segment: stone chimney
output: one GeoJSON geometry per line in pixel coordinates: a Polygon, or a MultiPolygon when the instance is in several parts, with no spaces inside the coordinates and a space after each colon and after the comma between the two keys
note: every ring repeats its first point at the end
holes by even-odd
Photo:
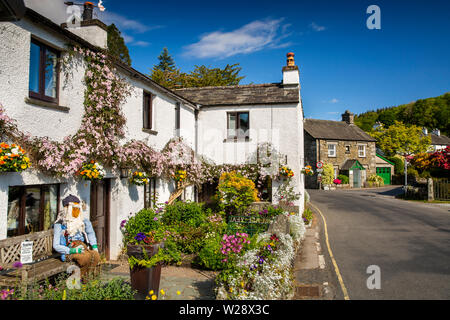
{"type": "Polygon", "coordinates": [[[345,122],[350,125],[354,124],[354,114],[347,110],[346,110],[344,114],[342,114],[342,121],[345,122]]]}
{"type": "Polygon", "coordinates": [[[295,59],[294,61],[295,54],[291,52],[290,51],[287,55],[287,65],[282,69],[283,75],[283,86],[286,87],[290,87],[295,88],[299,87],[300,83],[299,78],[299,70],[298,66],[295,65],[295,59]]]}
{"type": "Polygon", "coordinates": [[[82,21],[75,21],[74,25],[69,25],[66,23],[62,24],[62,27],[67,29],[93,45],[107,50],[107,27],[104,23],[97,19],[94,19],[94,10],[96,6],[92,2],[86,1],[83,6],[82,21]]]}

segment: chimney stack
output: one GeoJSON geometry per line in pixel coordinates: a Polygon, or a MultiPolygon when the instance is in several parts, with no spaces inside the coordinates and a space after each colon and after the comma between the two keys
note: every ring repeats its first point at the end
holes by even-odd
{"type": "MultiPolygon", "coordinates": [[[[82,20],[76,25],[69,25],[66,23],[62,24],[62,27],[65,28],[92,44],[103,49],[107,49],[107,27],[104,23],[97,19],[94,19],[94,8],[96,7],[93,2],[86,1],[83,6],[84,8],[82,15],[82,20]]],[[[67,5],[73,5],[73,2],[66,2],[67,5]]]]}
{"type": "Polygon", "coordinates": [[[83,17],[83,21],[88,21],[93,19],[93,15],[94,5],[92,2],[85,2],[84,5],[83,17]]]}
{"type": "Polygon", "coordinates": [[[298,66],[295,65],[295,61],[294,59],[295,55],[292,51],[287,54],[287,65],[282,69],[283,75],[283,86],[289,88],[289,87],[294,88],[298,88],[300,84],[299,77],[299,70],[298,66]]]}
{"type": "Polygon", "coordinates": [[[353,125],[354,123],[354,114],[347,110],[346,110],[344,114],[342,116],[342,121],[348,123],[346,124],[353,125]]]}

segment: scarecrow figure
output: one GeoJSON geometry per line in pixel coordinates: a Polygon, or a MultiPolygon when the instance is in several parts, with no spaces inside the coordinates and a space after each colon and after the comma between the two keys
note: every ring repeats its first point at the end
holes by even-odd
{"type": "Polygon", "coordinates": [[[81,270],[81,277],[83,278],[92,271],[95,275],[99,270],[100,256],[98,250],[97,239],[91,223],[84,213],[80,200],[76,196],[70,195],[63,200],[63,209],[59,214],[54,226],[54,232],[53,247],[61,256],[62,261],[75,262],[78,264],[81,270]]]}

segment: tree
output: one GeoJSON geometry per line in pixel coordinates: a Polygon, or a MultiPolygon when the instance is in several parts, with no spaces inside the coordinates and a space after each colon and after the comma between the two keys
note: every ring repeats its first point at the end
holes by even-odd
{"type": "Polygon", "coordinates": [[[390,127],[381,126],[372,132],[368,133],[377,140],[377,146],[384,151],[386,155],[391,156],[398,154],[405,155],[409,155],[417,153],[426,152],[431,144],[431,137],[422,135],[422,128],[414,125],[410,126],[407,126],[397,120],[390,127]]]}
{"type": "Polygon", "coordinates": [[[114,25],[116,24],[111,24],[107,29],[107,40],[108,50],[111,55],[117,58],[126,64],[131,66],[131,60],[128,49],[125,43],[125,41],[121,34],[120,30],[114,25]]]}
{"type": "Polygon", "coordinates": [[[177,68],[174,60],[169,53],[167,48],[164,48],[158,58],[159,63],[153,67],[150,75],[151,79],[161,85],[171,89],[176,88],[202,87],[213,86],[224,86],[237,85],[246,77],[238,75],[242,69],[239,64],[227,65],[223,69],[219,68],[214,68],[203,66],[195,66],[195,69],[189,73],[180,72],[182,71],[177,68]]]}
{"type": "Polygon", "coordinates": [[[158,58],[159,62],[159,64],[155,66],[154,66],[153,70],[160,70],[164,72],[172,72],[176,70],[175,63],[172,57],[169,53],[168,49],[164,46],[163,50],[158,58]]]}
{"type": "Polygon", "coordinates": [[[186,78],[185,87],[196,87],[219,86],[224,86],[239,85],[240,81],[246,77],[242,76],[239,76],[239,74],[242,69],[238,64],[228,65],[228,63],[224,69],[207,67],[203,65],[201,66],[195,66],[195,68],[186,78]]]}

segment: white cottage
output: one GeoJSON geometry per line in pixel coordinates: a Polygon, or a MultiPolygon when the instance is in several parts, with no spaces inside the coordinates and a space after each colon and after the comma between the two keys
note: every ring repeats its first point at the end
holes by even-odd
{"type": "MultiPolygon", "coordinates": [[[[296,204],[303,210],[303,179],[300,173],[303,163],[303,115],[300,95],[299,68],[292,64],[293,55],[288,66],[283,69],[283,82],[275,84],[180,90],[173,91],[158,85],[145,75],[117,61],[116,67],[122,77],[126,79],[131,88],[132,93],[121,107],[126,120],[124,143],[133,140],[139,140],[160,151],[170,139],[181,136],[194,151],[218,163],[245,163],[259,142],[271,142],[281,153],[285,154],[287,163],[296,174],[293,184],[302,197],[296,204]]],[[[106,25],[88,15],[77,30],[56,24],[31,9],[27,9],[23,18],[17,21],[0,22],[0,102],[6,114],[17,122],[18,129],[37,137],[48,137],[53,140],[63,142],[64,137],[75,134],[82,124],[82,118],[84,113],[85,85],[83,81],[86,69],[85,62],[81,59],[68,77],[64,76],[56,58],[67,55],[67,43],[98,52],[106,47],[106,25]]],[[[75,194],[85,202],[97,234],[100,248],[108,259],[115,260],[120,253],[122,237],[120,231],[120,223],[130,214],[150,205],[157,195],[160,202],[166,201],[175,188],[175,182],[154,178],[148,186],[137,187],[128,183],[119,170],[108,168],[105,179],[95,184],[75,178],[57,178],[32,169],[19,173],[0,173],[0,240],[21,235],[50,229],[61,206],[61,200],[69,194],[75,194]]],[[[197,200],[197,190],[191,186],[182,196],[187,200],[197,200]]],[[[275,181],[272,187],[275,192],[277,185],[275,181]]]]}

